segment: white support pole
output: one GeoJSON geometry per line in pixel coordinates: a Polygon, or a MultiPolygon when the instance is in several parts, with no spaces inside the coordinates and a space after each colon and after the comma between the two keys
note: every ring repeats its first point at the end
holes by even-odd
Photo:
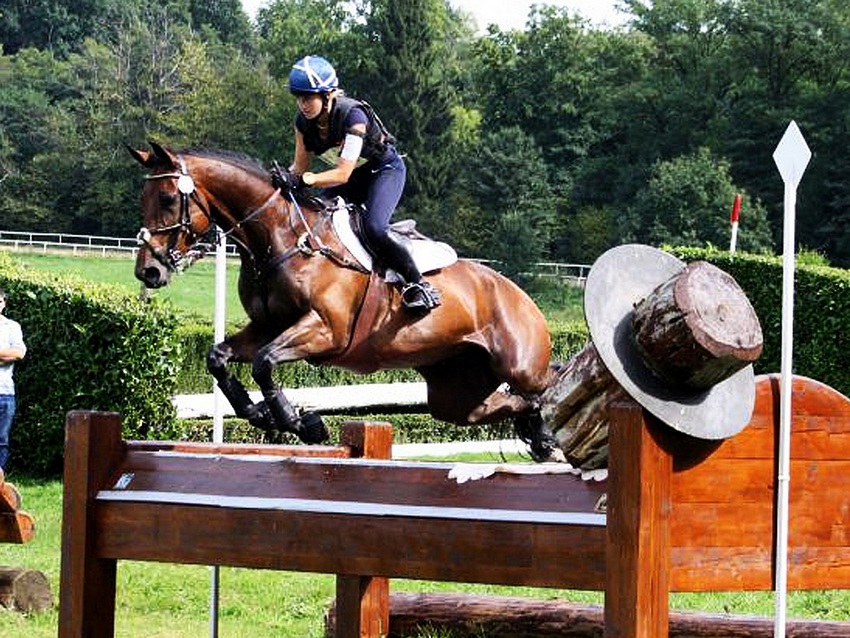
{"type": "Polygon", "coordinates": [[[793,328],[795,249],[795,216],[797,187],[812,154],[796,124],[793,120],[789,125],[773,156],[784,182],[783,268],[781,372],[780,395],[780,433],[778,467],[776,481],[777,495],[775,597],[774,638],[786,638],[788,543],[790,478],[790,457],[793,367],[793,328]]]}
{"type": "MultiPolygon", "coordinates": [[[[214,342],[219,343],[224,340],[226,317],[226,238],[221,229],[217,229],[217,244],[215,256],[214,299],[214,342]]],[[[218,638],[219,584],[219,566],[211,566],[210,622],[209,631],[210,638],[218,638]]],[[[213,428],[213,443],[222,443],[224,436],[224,404],[225,398],[219,388],[214,383],[213,428]]]]}

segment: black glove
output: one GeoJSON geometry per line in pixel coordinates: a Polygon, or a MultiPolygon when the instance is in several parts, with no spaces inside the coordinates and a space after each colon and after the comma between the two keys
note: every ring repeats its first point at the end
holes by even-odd
{"type": "Polygon", "coordinates": [[[286,169],[281,168],[275,161],[273,167],[270,171],[271,182],[274,187],[283,190],[293,191],[298,189],[302,184],[300,176],[293,173],[286,169]]]}

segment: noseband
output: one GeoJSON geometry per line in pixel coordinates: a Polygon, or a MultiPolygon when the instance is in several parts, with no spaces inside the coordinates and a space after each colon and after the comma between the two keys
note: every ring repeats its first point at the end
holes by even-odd
{"type": "Polygon", "coordinates": [[[198,193],[193,180],[186,170],[185,163],[181,156],[180,160],[180,172],[165,173],[145,176],[145,180],[176,179],[178,192],[180,193],[180,212],[179,221],[175,223],[150,229],[146,227],[142,227],[136,236],[137,244],[148,248],[152,256],[170,271],[175,272],[184,268],[184,259],[188,258],[190,263],[195,260],[190,251],[184,256],[177,248],[177,241],[181,231],[188,235],[188,243],[191,247],[200,236],[193,226],[189,206],[190,197],[197,205],[209,221],[213,223],[211,215],[198,193]],[[151,239],[157,234],[170,234],[166,253],[151,244],[151,239]]]}

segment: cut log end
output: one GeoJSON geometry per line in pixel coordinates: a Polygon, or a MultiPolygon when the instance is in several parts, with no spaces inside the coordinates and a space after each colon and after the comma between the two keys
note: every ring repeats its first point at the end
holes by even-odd
{"type": "Polygon", "coordinates": [[[725,380],[757,359],[761,355],[763,338],[759,321],[747,297],[731,276],[707,262],[696,262],[689,265],[674,277],[658,286],[652,293],[635,305],[632,322],[635,343],[645,363],[662,379],[674,386],[707,389],[725,380]]]}
{"type": "Polygon", "coordinates": [[[742,289],[731,276],[710,263],[702,261],[690,264],[676,281],[675,296],[680,308],[690,309],[685,318],[699,343],[717,357],[732,355],[741,360],[749,362],[755,361],[760,355],[763,343],[763,335],[757,315],[742,289]]]}
{"type": "Polygon", "coordinates": [[[53,597],[48,579],[41,571],[20,568],[0,567],[0,606],[25,613],[42,612],[49,609],[53,606],[53,597]]]}

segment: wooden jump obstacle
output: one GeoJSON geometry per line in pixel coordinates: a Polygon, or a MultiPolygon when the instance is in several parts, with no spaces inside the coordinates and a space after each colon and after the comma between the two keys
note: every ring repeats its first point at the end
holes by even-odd
{"type": "Polygon", "coordinates": [[[0,543],[15,543],[20,544],[28,542],[34,537],[34,521],[32,515],[20,509],[22,501],[20,493],[14,485],[5,481],[5,476],[0,468],[0,543]]]}
{"type": "MultiPolygon", "coordinates": [[[[604,635],[609,638],[663,638],[669,635],[668,592],[772,589],[773,566],[775,451],[778,435],[779,377],[759,377],[755,411],[749,427],[724,443],[697,441],[672,431],[629,400],[613,408],[608,483],[586,483],[571,475],[498,473],[487,479],[460,484],[447,477],[452,464],[397,462],[359,458],[275,457],[232,447],[122,442],[117,414],[69,412],[67,424],[59,637],[96,638],[113,635],[116,563],[124,559],[337,573],[336,636],[345,638],[392,634],[387,577],[604,590],[604,635]],[[607,493],[607,514],[595,511],[602,493],[607,493]]],[[[800,377],[794,380],[789,588],[850,589],[850,401],[825,385],[800,377]]],[[[324,453],[326,449],[297,447],[298,452],[324,453]]],[[[361,442],[372,428],[360,425],[361,442]]]]}

